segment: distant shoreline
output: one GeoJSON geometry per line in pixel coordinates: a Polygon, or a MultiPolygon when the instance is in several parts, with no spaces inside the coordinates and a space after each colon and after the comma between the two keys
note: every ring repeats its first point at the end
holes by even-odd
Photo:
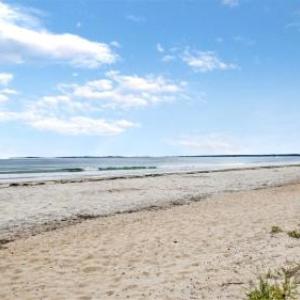
{"type": "Polygon", "coordinates": [[[55,157],[33,156],[18,157],[0,158],[3,159],[55,159],[82,158],[80,159],[87,158],[125,158],[123,159],[130,158],[175,158],[177,157],[182,158],[189,157],[194,158],[192,157],[214,158],[218,158],[216,157],[224,158],[229,157],[227,158],[234,157],[300,157],[300,153],[289,153],[279,154],[273,153],[275,154],[231,154],[227,155],[227,154],[205,155],[169,155],[157,156],[145,155],[138,156],[140,155],[134,156],[53,156],[55,157]]]}

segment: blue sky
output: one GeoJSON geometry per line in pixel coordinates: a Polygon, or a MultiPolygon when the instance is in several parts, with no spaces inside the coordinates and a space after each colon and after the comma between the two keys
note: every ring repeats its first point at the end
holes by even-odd
{"type": "Polygon", "coordinates": [[[0,157],[21,156],[98,155],[174,155],[300,152],[300,98],[300,1],[284,0],[177,0],[145,1],[141,0],[103,1],[82,0],[66,1],[56,0],[0,1],[0,157]]]}

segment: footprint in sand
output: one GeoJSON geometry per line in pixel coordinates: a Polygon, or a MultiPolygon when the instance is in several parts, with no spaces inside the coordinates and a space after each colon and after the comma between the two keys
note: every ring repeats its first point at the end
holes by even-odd
{"type": "Polygon", "coordinates": [[[89,296],[81,296],[77,299],[84,300],[90,300],[93,298],[89,296]]]}
{"type": "Polygon", "coordinates": [[[109,291],[107,292],[106,293],[107,296],[112,296],[114,293],[114,291],[109,291]]]}
{"type": "Polygon", "coordinates": [[[87,267],[83,269],[83,272],[88,273],[99,271],[101,270],[101,268],[96,266],[89,266],[91,267],[87,267]]]}

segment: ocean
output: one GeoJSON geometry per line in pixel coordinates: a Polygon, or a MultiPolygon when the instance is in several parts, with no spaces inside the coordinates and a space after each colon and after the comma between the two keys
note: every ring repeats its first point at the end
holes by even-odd
{"type": "Polygon", "coordinates": [[[0,159],[0,181],[7,181],[43,179],[48,179],[69,178],[87,176],[116,176],[139,175],[157,173],[169,173],[191,171],[199,171],[249,167],[289,164],[300,164],[300,155],[261,155],[259,156],[198,156],[180,157],[176,156],[168,157],[73,157],[51,158],[22,158],[0,159]]]}

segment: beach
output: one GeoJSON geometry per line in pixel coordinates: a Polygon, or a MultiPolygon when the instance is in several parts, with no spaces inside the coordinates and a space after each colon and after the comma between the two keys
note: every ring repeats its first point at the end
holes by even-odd
{"type": "Polygon", "coordinates": [[[217,0],[0,0],[0,300],[300,300],[300,83],[300,53],[299,49],[300,15],[300,1],[217,0]]]}
{"type": "Polygon", "coordinates": [[[128,178],[102,179],[88,179],[73,181],[32,182],[25,185],[5,184],[0,187],[0,205],[1,217],[0,235],[3,242],[0,251],[0,299],[210,299],[244,299],[252,280],[271,269],[275,269],[300,264],[300,240],[289,237],[287,231],[300,229],[300,166],[281,167],[257,168],[211,172],[197,172],[128,178]],[[279,226],[284,232],[271,234],[271,226],[279,226]]]}

